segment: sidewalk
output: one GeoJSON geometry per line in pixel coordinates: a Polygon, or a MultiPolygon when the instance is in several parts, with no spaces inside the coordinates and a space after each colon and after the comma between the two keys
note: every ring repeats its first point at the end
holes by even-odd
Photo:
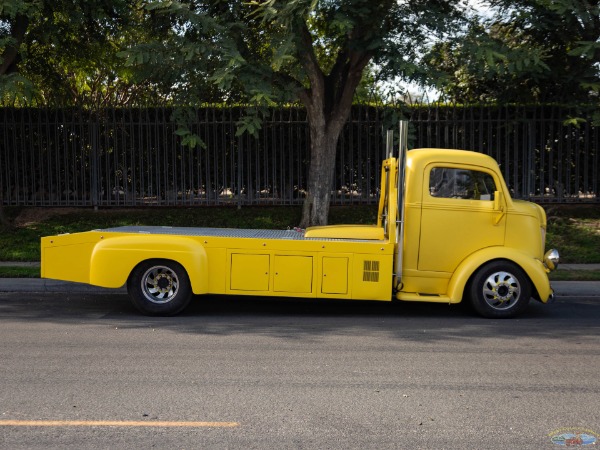
{"type": "MultiPolygon", "coordinates": [[[[68,293],[90,293],[99,294],[126,293],[125,287],[117,289],[109,289],[78,283],[74,283],[55,280],[34,278],[0,278],[0,292],[18,292],[22,293],[33,292],[68,293]]],[[[565,297],[596,297],[600,298],[600,281],[554,281],[552,285],[558,298],[565,297]]],[[[600,270],[600,264],[563,264],[559,266],[558,270],[600,270]]],[[[39,267],[39,262],[0,262],[0,267],[39,267]]]]}

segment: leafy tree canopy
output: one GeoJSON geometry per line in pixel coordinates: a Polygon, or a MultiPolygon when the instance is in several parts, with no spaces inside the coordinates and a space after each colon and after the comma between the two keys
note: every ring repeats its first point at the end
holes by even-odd
{"type": "Polygon", "coordinates": [[[595,99],[600,89],[600,9],[598,0],[491,0],[487,2],[493,14],[484,21],[472,21],[466,37],[437,43],[427,57],[431,71],[438,74],[442,91],[452,99],[464,102],[482,101],[517,102],[552,101],[587,101],[595,99]]]}
{"type": "MultiPolygon", "coordinates": [[[[462,0],[286,0],[205,0],[162,0],[149,3],[147,9],[170,18],[175,34],[170,42],[158,41],[123,52],[130,66],[150,69],[165,64],[182,77],[177,87],[181,98],[199,99],[195,80],[206,73],[226,99],[253,104],[240,124],[240,132],[256,133],[260,127],[261,107],[281,102],[299,101],[306,107],[311,139],[311,158],[308,187],[302,222],[303,226],[325,224],[327,219],[338,137],[348,117],[355,93],[368,66],[381,77],[417,78],[425,75],[419,62],[426,48],[434,39],[447,37],[459,31],[465,5],[462,0]]],[[[187,142],[196,144],[195,136],[186,136],[187,142]]]]}
{"type": "Polygon", "coordinates": [[[141,0],[3,0],[0,6],[0,103],[7,105],[19,105],[84,106],[90,108],[124,105],[135,102],[156,102],[168,96],[173,81],[162,75],[142,78],[135,67],[128,67],[118,55],[119,51],[134,44],[163,36],[168,37],[172,32],[170,23],[163,21],[146,11],[141,0]]]}

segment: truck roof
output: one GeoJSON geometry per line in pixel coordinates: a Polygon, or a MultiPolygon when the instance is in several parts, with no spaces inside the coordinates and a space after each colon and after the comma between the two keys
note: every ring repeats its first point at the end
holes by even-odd
{"type": "Polygon", "coordinates": [[[498,165],[494,159],[490,156],[485,154],[473,151],[453,149],[431,148],[412,149],[408,153],[408,157],[413,163],[422,164],[427,164],[431,162],[441,161],[451,163],[469,164],[485,166],[492,169],[498,169],[498,165]]]}

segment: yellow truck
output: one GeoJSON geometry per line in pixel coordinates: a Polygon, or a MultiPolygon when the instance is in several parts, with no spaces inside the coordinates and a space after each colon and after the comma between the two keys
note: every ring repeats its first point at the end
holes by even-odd
{"type": "Polygon", "coordinates": [[[557,266],[560,257],[555,249],[545,253],[546,214],[537,204],[512,199],[497,163],[489,156],[471,151],[440,149],[415,149],[384,160],[382,168],[378,221],[372,225],[340,225],[313,227],[303,230],[266,230],[128,226],[46,237],[41,240],[41,276],[111,288],[127,287],[132,303],[143,313],[149,315],[173,315],[183,310],[195,294],[215,294],[385,301],[416,301],[455,304],[468,299],[479,314],[491,318],[513,317],[525,309],[531,297],[545,303],[554,297],[547,274],[557,266]]]}

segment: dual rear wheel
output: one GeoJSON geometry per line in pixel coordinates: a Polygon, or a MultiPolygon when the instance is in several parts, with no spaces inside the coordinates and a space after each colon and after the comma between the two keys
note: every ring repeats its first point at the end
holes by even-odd
{"type": "Polygon", "coordinates": [[[167,316],[174,315],[182,311],[189,303],[192,297],[192,291],[189,277],[186,271],[179,263],[169,260],[154,259],[145,261],[136,266],[130,275],[127,284],[128,293],[134,306],[145,315],[156,316],[167,316]]]}

